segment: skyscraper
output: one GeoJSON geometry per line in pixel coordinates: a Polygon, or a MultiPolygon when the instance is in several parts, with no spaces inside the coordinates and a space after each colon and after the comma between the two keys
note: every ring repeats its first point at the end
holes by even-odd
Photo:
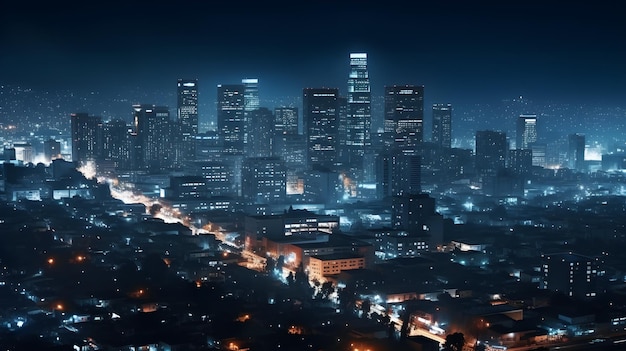
{"type": "Polygon", "coordinates": [[[127,170],[131,168],[131,154],[132,148],[129,127],[122,119],[114,119],[104,124],[103,133],[103,159],[113,162],[116,168],[127,170]]]}
{"type": "Polygon", "coordinates": [[[244,85],[220,85],[217,86],[217,120],[219,137],[223,144],[225,154],[243,155],[245,148],[245,133],[244,102],[244,85]]]}
{"type": "Polygon", "coordinates": [[[376,159],[376,185],[378,196],[381,199],[388,196],[404,196],[421,194],[421,156],[413,154],[404,154],[400,149],[393,149],[382,152],[376,159]]]}
{"type": "Polygon", "coordinates": [[[505,168],[508,148],[505,133],[496,131],[487,130],[485,131],[476,131],[476,148],[475,155],[476,171],[481,175],[494,175],[499,171],[505,168]]]}
{"type": "MultiPolygon", "coordinates": [[[[248,145],[251,131],[256,128],[256,122],[251,114],[252,112],[259,108],[260,104],[258,85],[259,82],[257,78],[245,78],[240,81],[244,88],[244,101],[244,143],[248,145]]],[[[244,153],[248,154],[248,150],[244,153]]]]}
{"type": "Polygon", "coordinates": [[[537,118],[536,114],[521,114],[517,120],[516,137],[516,149],[530,149],[532,143],[536,142],[538,137],[537,130],[537,118]]]}
{"type": "Polygon", "coordinates": [[[585,169],[584,157],[585,145],[585,135],[577,133],[575,134],[570,134],[568,137],[568,168],[580,171],[584,171],[585,169]]]}
{"type": "Polygon", "coordinates": [[[244,88],[244,111],[249,112],[258,109],[260,106],[259,91],[258,87],[259,81],[257,78],[244,78],[241,82],[244,88]]]}
{"type": "Polygon", "coordinates": [[[284,135],[289,134],[298,134],[298,108],[294,107],[277,107],[274,109],[275,119],[275,127],[276,134],[280,134],[284,135]]]}
{"type": "Polygon", "coordinates": [[[138,105],[133,105],[134,113],[134,128],[136,135],[137,168],[147,170],[153,172],[158,172],[164,169],[172,167],[172,163],[173,153],[172,153],[170,116],[168,107],[142,104],[138,105]]]}
{"type": "Polygon", "coordinates": [[[435,103],[437,104],[433,104],[432,111],[433,120],[432,129],[432,141],[440,148],[451,148],[451,126],[452,108],[451,104],[435,103]]]}
{"type": "Polygon", "coordinates": [[[268,108],[262,107],[248,112],[248,118],[254,122],[249,130],[247,146],[246,145],[247,153],[246,151],[247,157],[267,157],[272,156],[274,127],[274,114],[268,108]]]}
{"type": "Polygon", "coordinates": [[[274,115],[275,119],[274,124],[274,133],[273,154],[278,157],[282,157],[288,166],[291,166],[293,162],[288,159],[294,150],[295,145],[297,149],[302,150],[299,146],[304,142],[304,137],[298,134],[298,109],[294,107],[277,107],[274,111],[274,115]]]}
{"type": "Polygon", "coordinates": [[[280,203],[285,201],[286,193],[286,169],[284,163],[280,158],[274,157],[254,157],[252,158],[247,158],[243,161],[242,170],[243,179],[246,179],[242,184],[242,196],[251,203],[261,204],[280,203]]]}
{"type": "Polygon", "coordinates": [[[349,166],[354,167],[358,169],[362,169],[362,159],[366,149],[371,145],[371,138],[370,134],[371,122],[371,97],[369,77],[367,67],[367,53],[350,53],[350,71],[348,80],[347,107],[347,117],[345,135],[341,137],[345,140],[345,160],[349,166]]]}
{"type": "Polygon", "coordinates": [[[334,88],[305,88],[303,91],[303,113],[304,129],[306,138],[308,167],[320,166],[329,169],[334,169],[337,163],[338,149],[338,126],[339,118],[338,89],[334,88]]]}
{"type": "Polygon", "coordinates": [[[71,116],[72,154],[72,160],[80,164],[89,161],[94,161],[99,155],[98,150],[100,143],[99,137],[101,133],[100,133],[99,129],[102,125],[102,121],[100,117],[89,116],[87,113],[72,113],[71,116]]]}
{"type": "Polygon", "coordinates": [[[411,85],[397,86],[385,86],[385,132],[388,136],[387,143],[393,146],[403,149],[415,149],[416,145],[423,141],[423,105],[424,87],[411,85]]]}
{"type": "Polygon", "coordinates": [[[523,178],[523,179],[527,179],[531,175],[532,171],[532,150],[528,149],[516,149],[510,150],[509,159],[509,168],[511,169],[512,173],[523,178]]]}
{"type": "Polygon", "coordinates": [[[198,133],[198,87],[196,79],[178,79],[177,86],[177,120],[180,126],[181,133],[180,136],[180,145],[177,149],[177,159],[181,161],[192,161],[195,157],[195,139],[198,133]]]}

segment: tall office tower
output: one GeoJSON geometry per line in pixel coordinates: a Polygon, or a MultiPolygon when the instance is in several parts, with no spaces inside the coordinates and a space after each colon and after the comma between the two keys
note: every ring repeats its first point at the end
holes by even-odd
{"type": "Polygon", "coordinates": [[[532,158],[533,158],[531,149],[516,149],[510,150],[509,159],[509,167],[514,175],[520,176],[524,179],[526,179],[531,175],[532,171],[532,158]]]}
{"type": "Polygon", "coordinates": [[[337,100],[339,105],[338,120],[338,129],[337,133],[338,137],[337,144],[337,156],[338,166],[346,164],[348,161],[348,153],[346,145],[347,143],[347,135],[348,113],[348,101],[347,97],[339,96],[337,100]]]}
{"type": "Polygon", "coordinates": [[[380,199],[390,196],[405,196],[419,194],[421,193],[421,156],[413,154],[404,154],[400,149],[393,149],[380,153],[376,159],[376,181],[377,195],[380,199]]]}
{"type": "Polygon", "coordinates": [[[248,112],[248,118],[253,121],[252,128],[249,129],[248,138],[248,142],[246,147],[247,151],[246,153],[247,157],[268,157],[272,155],[273,146],[274,122],[274,115],[271,110],[262,107],[248,112]]]}
{"type": "Polygon", "coordinates": [[[99,147],[100,143],[99,136],[101,135],[99,129],[102,125],[102,121],[100,117],[89,116],[87,113],[72,113],[71,116],[72,153],[72,160],[80,164],[89,161],[95,161],[99,156],[99,147]]]}
{"type": "Polygon", "coordinates": [[[296,134],[288,134],[281,140],[282,144],[276,144],[274,148],[274,156],[282,158],[290,171],[298,172],[305,169],[307,165],[307,147],[306,138],[304,135],[296,134]]]}
{"type": "Polygon", "coordinates": [[[275,121],[275,127],[276,134],[282,135],[293,134],[298,134],[298,111],[297,107],[277,107],[274,109],[275,121]]]}
{"type": "Polygon", "coordinates": [[[253,158],[247,158],[243,161],[242,170],[242,176],[245,180],[242,184],[242,196],[250,203],[260,204],[283,203],[286,198],[286,169],[284,163],[280,158],[274,157],[257,157],[253,158]]]}
{"type": "Polygon", "coordinates": [[[516,149],[531,149],[530,144],[536,142],[538,137],[537,134],[537,118],[536,114],[521,114],[517,120],[516,137],[516,149]]]}
{"type": "Polygon", "coordinates": [[[138,105],[133,105],[134,113],[134,130],[136,134],[137,158],[138,163],[135,168],[146,170],[152,172],[159,172],[165,169],[172,167],[172,160],[174,155],[172,153],[172,139],[170,121],[170,115],[168,107],[142,104],[138,105]]]}
{"type": "Polygon", "coordinates": [[[50,162],[55,159],[60,159],[62,158],[61,151],[61,144],[60,142],[50,138],[50,139],[44,141],[44,157],[46,161],[46,162],[50,162]]]}
{"type": "Polygon", "coordinates": [[[414,150],[417,144],[423,142],[423,107],[424,87],[411,85],[397,86],[385,86],[385,132],[388,136],[388,142],[389,146],[397,147],[407,150],[414,150]]]}
{"type": "Polygon", "coordinates": [[[300,137],[298,134],[298,109],[294,107],[277,107],[274,111],[275,120],[274,125],[274,130],[273,155],[282,158],[287,162],[286,156],[292,149],[287,149],[288,145],[291,147],[293,143],[290,143],[291,140],[296,140],[300,137]]]}
{"type": "Polygon", "coordinates": [[[256,126],[256,121],[254,121],[250,113],[260,107],[260,103],[258,85],[259,82],[257,78],[245,78],[240,81],[244,88],[244,142],[247,144],[249,141],[249,135],[256,126]]]}
{"type": "Polygon", "coordinates": [[[131,128],[122,119],[114,119],[104,124],[103,131],[103,148],[104,150],[103,159],[114,162],[115,167],[121,169],[126,170],[131,169],[131,151],[132,147],[130,138],[131,128]]]}
{"type": "Polygon", "coordinates": [[[371,145],[371,138],[370,134],[371,122],[371,98],[370,85],[367,67],[367,53],[350,53],[350,71],[348,81],[347,106],[347,119],[345,135],[346,159],[349,166],[354,167],[358,169],[362,169],[362,159],[366,149],[371,145]]]}
{"type": "Polygon", "coordinates": [[[303,112],[304,130],[306,138],[308,167],[313,167],[320,166],[332,170],[334,170],[338,160],[338,121],[339,116],[338,89],[334,88],[305,88],[303,91],[303,112]]]}
{"type": "Polygon", "coordinates": [[[487,130],[485,131],[476,131],[476,142],[475,157],[476,171],[481,175],[495,175],[499,171],[505,168],[508,148],[507,144],[506,135],[504,132],[487,130]]]}
{"type": "Polygon", "coordinates": [[[197,79],[178,79],[177,86],[177,118],[180,128],[180,144],[176,151],[177,156],[176,159],[183,162],[191,161],[195,159],[195,139],[198,134],[198,83],[197,79]]]}
{"type": "Polygon", "coordinates": [[[432,125],[432,142],[441,148],[451,148],[451,126],[452,108],[451,104],[435,103],[437,104],[433,104],[432,111],[433,124],[432,125]]]}
{"type": "Polygon", "coordinates": [[[259,80],[255,78],[244,78],[241,82],[244,88],[244,111],[249,112],[257,109],[260,107],[259,90],[258,88],[259,80]]]}
{"type": "Polygon", "coordinates": [[[218,131],[225,153],[233,155],[243,155],[245,151],[245,126],[244,105],[245,101],[244,94],[244,85],[220,85],[217,86],[217,117],[218,131]]]}
{"type": "Polygon", "coordinates": [[[577,133],[575,134],[570,134],[568,137],[568,168],[580,171],[585,171],[584,155],[585,147],[585,135],[577,133]]]}

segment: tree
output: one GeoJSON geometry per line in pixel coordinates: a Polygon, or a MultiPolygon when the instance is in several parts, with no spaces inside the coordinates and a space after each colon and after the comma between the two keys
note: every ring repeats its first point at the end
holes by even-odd
{"type": "Polygon", "coordinates": [[[361,302],[362,318],[367,318],[371,309],[371,301],[368,299],[366,299],[361,302]]]}
{"type": "Polygon", "coordinates": [[[275,265],[275,269],[282,275],[282,271],[284,264],[285,257],[282,255],[280,255],[277,260],[275,265]]]}
{"type": "Polygon", "coordinates": [[[286,279],[289,286],[294,286],[295,282],[295,278],[293,272],[290,271],[286,279]]]}
{"type": "Polygon", "coordinates": [[[452,334],[448,334],[446,337],[446,340],[443,346],[444,350],[449,351],[462,351],[465,343],[464,333],[456,332],[452,334]]]}
{"type": "Polygon", "coordinates": [[[304,286],[308,287],[309,285],[308,277],[305,271],[302,263],[301,262],[297,269],[295,275],[295,283],[299,286],[304,286]]]}
{"type": "Polygon", "coordinates": [[[276,267],[276,260],[275,260],[270,256],[269,255],[266,259],[265,271],[270,275],[274,274],[274,271],[276,267]]]}
{"type": "Polygon", "coordinates": [[[321,285],[321,292],[322,296],[324,299],[328,299],[335,289],[332,283],[333,282],[327,281],[321,285]]]}
{"type": "Polygon", "coordinates": [[[349,314],[355,313],[356,294],[354,285],[352,283],[348,283],[344,288],[338,289],[338,293],[339,303],[344,309],[344,313],[349,314]]]}

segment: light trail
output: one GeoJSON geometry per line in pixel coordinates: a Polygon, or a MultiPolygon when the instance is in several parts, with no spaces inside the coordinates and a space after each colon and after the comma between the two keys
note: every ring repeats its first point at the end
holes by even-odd
{"type": "Polygon", "coordinates": [[[111,196],[127,204],[133,204],[140,203],[144,205],[146,209],[146,214],[150,214],[154,217],[162,220],[166,223],[180,223],[190,228],[195,233],[196,229],[189,221],[179,210],[172,208],[166,204],[158,200],[139,193],[131,189],[131,187],[122,183],[117,180],[113,180],[109,178],[99,178],[99,182],[103,179],[103,181],[109,184],[111,196]]]}
{"type": "Polygon", "coordinates": [[[180,223],[188,227],[195,233],[197,229],[190,223],[189,219],[178,210],[156,199],[149,197],[134,190],[132,184],[127,184],[116,179],[102,176],[97,176],[95,163],[91,160],[82,164],[76,169],[80,172],[88,179],[92,179],[97,178],[98,183],[105,183],[109,185],[111,196],[116,199],[120,200],[126,204],[135,204],[140,203],[145,206],[146,214],[150,214],[155,218],[161,219],[166,223],[180,223]]]}

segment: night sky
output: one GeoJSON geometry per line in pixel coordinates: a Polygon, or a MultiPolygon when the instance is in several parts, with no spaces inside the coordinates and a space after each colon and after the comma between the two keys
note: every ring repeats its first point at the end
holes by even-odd
{"type": "Polygon", "coordinates": [[[620,8],[620,1],[497,1],[433,1],[429,4],[421,1],[300,1],[284,2],[212,1],[182,1],[72,2],[6,1],[0,10],[0,82],[49,89],[82,89],[119,92],[129,88],[172,90],[178,77],[199,78],[201,98],[214,99],[215,84],[237,83],[243,77],[259,77],[261,100],[300,95],[303,87],[336,86],[345,94],[349,52],[365,51],[369,54],[370,77],[374,94],[381,94],[385,84],[425,84],[428,100],[458,102],[497,100],[520,95],[543,99],[600,101],[622,106],[626,97],[626,12],[620,8]]]}

